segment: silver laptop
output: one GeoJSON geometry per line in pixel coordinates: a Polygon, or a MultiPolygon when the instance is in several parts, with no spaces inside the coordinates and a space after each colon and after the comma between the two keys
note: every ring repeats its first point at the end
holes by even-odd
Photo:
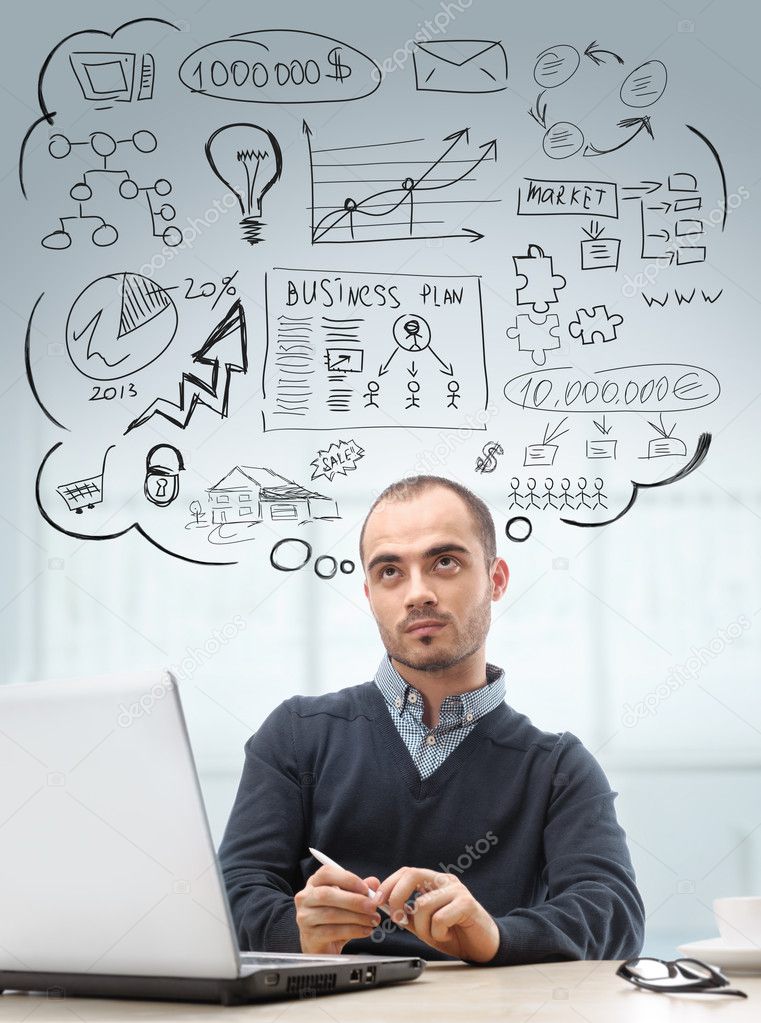
{"type": "Polygon", "coordinates": [[[222,878],[207,821],[176,682],[169,673],[142,673],[0,686],[0,991],[44,991],[61,996],[103,996],[236,1003],[355,990],[418,977],[426,964],[420,958],[363,955],[303,955],[239,951],[222,878]]]}

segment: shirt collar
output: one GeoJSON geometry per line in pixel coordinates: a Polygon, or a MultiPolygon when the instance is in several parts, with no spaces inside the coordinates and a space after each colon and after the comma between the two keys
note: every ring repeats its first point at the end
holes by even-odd
{"type": "MultiPolygon", "coordinates": [[[[473,722],[493,709],[505,700],[506,692],[505,672],[496,665],[486,663],[486,683],[477,689],[460,694],[448,695],[442,702],[440,713],[442,717],[449,712],[455,712],[459,717],[471,713],[473,722]]],[[[392,664],[387,652],[380,663],[375,676],[375,682],[390,708],[402,715],[409,707],[409,694],[417,694],[413,705],[421,716],[424,703],[422,694],[402,677],[392,664]]]]}

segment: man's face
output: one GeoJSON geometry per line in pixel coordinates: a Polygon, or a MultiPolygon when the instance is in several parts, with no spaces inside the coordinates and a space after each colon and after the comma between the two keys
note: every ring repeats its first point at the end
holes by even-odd
{"type": "Polygon", "coordinates": [[[507,567],[502,559],[495,559],[491,572],[487,571],[484,552],[470,509],[457,494],[445,487],[433,486],[408,500],[384,500],[368,518],[364,537],[363,558],[366,576],[364,588],[385,647],[391,657],[402,664],[421,671],[442,671],[457,664],[483,647],[491,622],[491,602],[501,597],[507,583],[507,567]]]}

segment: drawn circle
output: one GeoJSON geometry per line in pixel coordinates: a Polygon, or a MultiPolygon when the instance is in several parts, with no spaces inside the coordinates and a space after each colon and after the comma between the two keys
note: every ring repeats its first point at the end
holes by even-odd
{"type": "Polygon", "coordinates": [[[532,525],[529,519],[524,516],[514,516],[506,522],[505,531],[507,538],[514,542],[518,543],[525,542],[530,536],[532,532],[532,525]],[[522,526],[525,531],[525,535],[521,535],[520,532],[513,534],[516,526],[522,526]]]}
{"type": "Polygon", "coordinates": [[[308,542],[298,538],[285,538],[276,542],[270,553],[270,562],[273,567],[280,571],[297,571],[304,567],[310,559],[312,552],[312,547],[308,542]],[[292,554],[295,556],[300,547],[304,548],[305,555],[303,561],[291,564],[276,560],[276,555],[285,546],[285,558],[292,554]]]}
{"type": "Polygon", "coordinates": [[[357,206],[356,200],[350,197],[347,197],[344,203],[344,207],[347,211],[352,212],[356,210],[357,206]]]}
{"type": "Polygon", "coordinates": [[[452,393],[459,393],[459,381],[455,380],[450,380],[447,385],[447,389],[452,393]]]}
{"type": "Polygon", "coordinates": [[[579,152],[584,144],[584,136],[580,129],[570,122],[560,121],[552,125],[545,133],[542,144],[545,154],[552,159],[563,159],[574,155],[579,152]]]}
{"type": "MultiPolygon", "coordinates": [[[[76,368],[86,377],[97,380],[115,380],[135,373],[151,363],[163,353],[175,336],[178,320],[176,307],[169,293],[154,281],[135,273],[119,273],[98,278],[85,288],[73,303],[66,322],[66,342],[69,355],[76,368]]],[[[97,244],[111,244],[106,241],[97,241],[95,235],[104,231],[112,232],[114,241],[117,233],[108,224],[94,232],[93,239],[97,244]]]]}
{"type": "Polygon", "coordinates": [[[182,242],[183,238],[181,231],[176,226],[170,226],[163,232],[162,239],[168,246],[173,247],[177,246],[182,242]]]}
{"type": "Polygon", "coordinates": [[[154,134],[147,130],[139,130],[134,133],[132,137],[132,142],[134,146],[139,152],[146,153],[154,151],[157,146],[157,140],[154,134]]]}
{"type": "Polygon", "coordinates": [[[172,190],[172,184],[166,179],[158,179],[154,185],[154,189],[158,195],[168,195],[172,190]]]}
{"type": "Polygon", "coordinates": [[[343,559],[340,563],[340,571],[344,574],[350,574],[354,572],[355,568],[355,564],[353,560],[349,559],[343,559]]]}
{"type": "Polygon", "coordinates": [[[83,202],[92,198],[92,190],[86,182],[77,182],[72,187],[69,194],[72,199],[78,202],[83,202]]]}
{"type": "Polygon", "coordinates": [[[376,394],[379,390],[379,383],[373,379],[368,382],[368,391],[372,394],[376,394]]]}
{"type": "Polygon", "coordinates": [[[65,135],[59,134],[54,134],[50,139],[48,146],[48,150],[51,157],[55,159],[62,159],[69,155],[71,151],[71,144],[69,140],[65,135]]]}
{"type": "Polygon", "coordinates": [[[412,393],[417,393],[420,389],[420,383],[414,380],[410,380],[407,385],[408,390],[412,393]]]}
{"type": "Polygon", "coordinates": [[[112,225],[104,224],[94,230],[91,237],[94,244],[99,247],[106,247],[112,245],[118,238],[118,232],[112,225]]]}
{"type": "Polygon", "coordinates": [[[578,68],[580,63],[580,56],[576,48],[565,43],[545,49],[537,58],[534,68],[534,79],[539,86],[546,89],[553,88],[563,84],[571,78],[578,68]]]}
{"type": "Polygon", "coordinates": [[[402,184],[402,188],[407,191],[411,191],[414,187],[414,179],[408,177],[403,180],[402,184]]]}
{"type": "Polygon", "coordinates": [[[431,339],[430,327],[424,318],[416,314],[407,313],[398,317],[394,324],[393,335],[396,342],[400,347],[408,351],[422,351],[430,345],[431,339]]]}
{"type": "Polygon", "coordinates": [[[105,158],[111,155],[116,151],[117,143],[115,139],[110,135],[104,132],[94,132],[90,137],[90,145],[93,151],[99,156],[105,158]]]}
{"type": "Polygon", "coordinates": [[[159,210],[159,214],[163,220],[168,221],[174,218],[176,214],[175,208],[170,203],[164,203],[159,210]]]}
{"type": "Polygon", "coordinates": [[[644,108],[652,105],[662,96],[665,90],[668,76],[666,67],[661,61],[653,60],[644,63],[632,71],[623,82],[620,91],[620,98],[627,106],[638,108],[644,108]]]}
{"type": "Polygon", "coordinates": [[[139,188],[136,183],[136,182],[128,178],[122,181],[119,186],[119,192],[122,197],[126,199],[134,199],[139,193],[139,188]]]}
{"type": "Polygon", "coordinates": [[[336,559],[329,555],[321,555],[314,561],[314,570],[316,575],[322,579],[331,579],[337,574],[338,566],[336,559]],[[327,562],[331,564],[327,572],[321,571],[320,566],[322,562],[327,562]]]}

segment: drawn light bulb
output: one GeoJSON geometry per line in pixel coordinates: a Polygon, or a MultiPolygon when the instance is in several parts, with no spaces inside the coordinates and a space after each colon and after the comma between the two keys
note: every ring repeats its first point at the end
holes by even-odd
{"type": "Polygon", "coordinates": [[[267,130],[251,123],[233,123],[221,127],[212,134],[206,143],[205,152],[208,161],[216,176],[236,194],[242,215],[241,224],[244,239],[253,245],[261,241],[262,198],[279,178],[282,170],[282,156],[280,147],[274,136],[267,130]]]}

